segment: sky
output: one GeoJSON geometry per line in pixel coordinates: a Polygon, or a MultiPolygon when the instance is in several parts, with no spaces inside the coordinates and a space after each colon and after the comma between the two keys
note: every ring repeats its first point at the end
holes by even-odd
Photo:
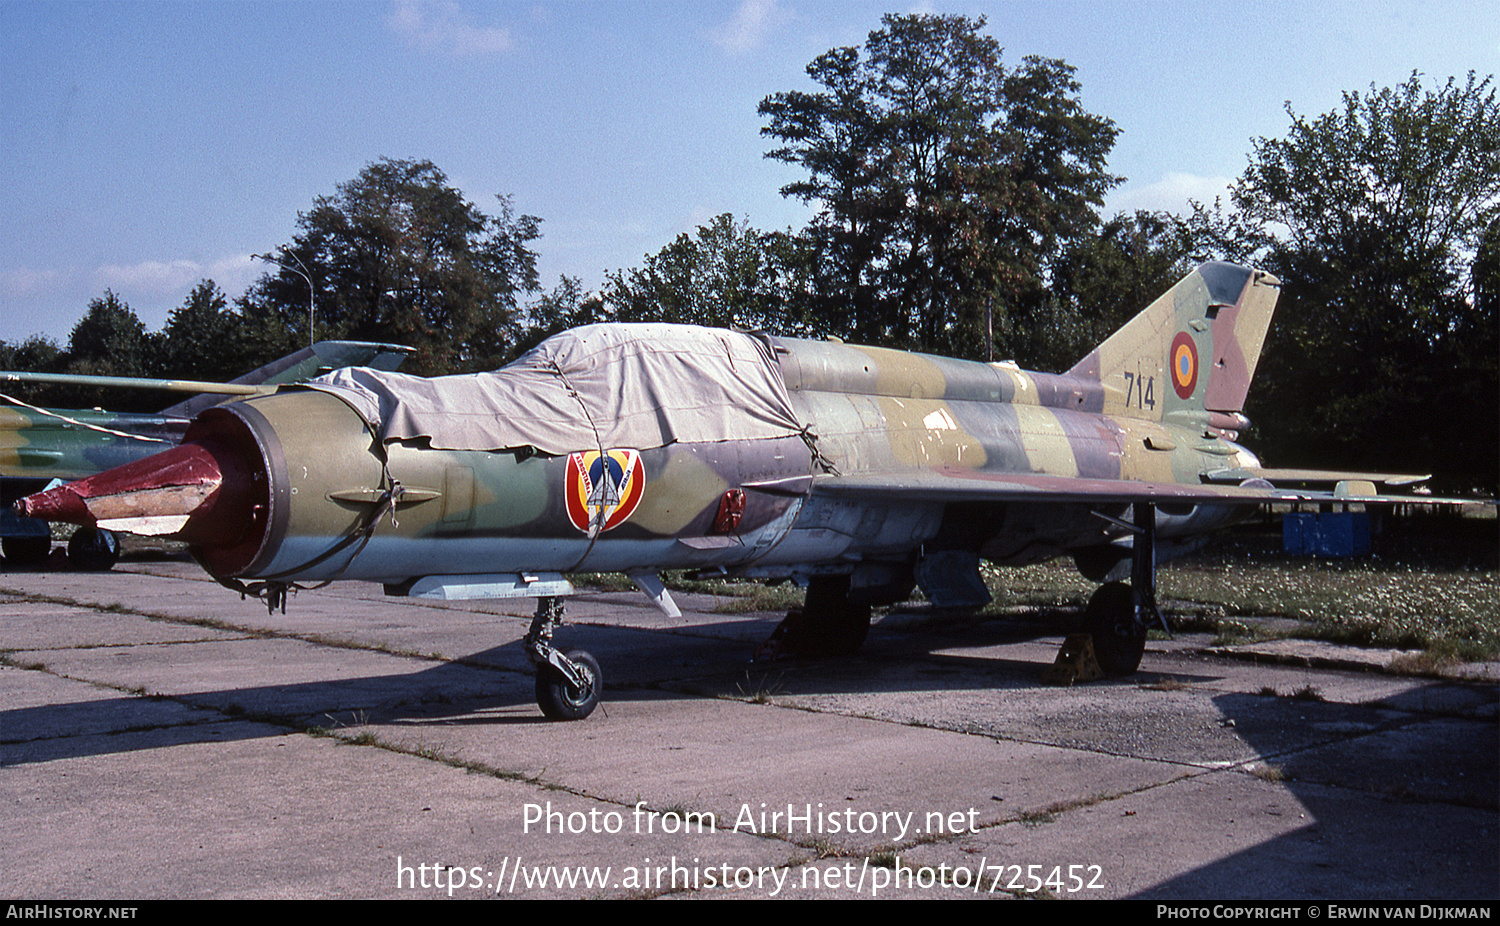
{"type": "Polygon", "coordinates": [[[430,160],[480,211],[498,213],[498,195],[542,221],[542,237],[533,243],[546,289],[565,274],[596,290],[609,272],[637,266],[676,237],[726,211],[762,230],[802,228],[809,208],[778,193],[802,174],[768,158],[757,105],[774,92],[815,89],[806,65],[831,47],[861,45],[886,12],[983,15],[1010,65],[1036,54],[1075,66],[1083,108],[1114,120],[1120,132],[1107,168],[1127,179],[1106,201],[1105,215],[1142,208],[1184,212],[1189,198],[1209,202],[1245,169],[1255,138],[1285,138],[1292,112],[1311,118],[1339,107],[1343,92],[1398,85],[1417,70],[1434,86],[1453,76],[1500,73],[1500,9],[1483,2],[1044,0],[920,3],[801,0],[494,2],[396,0],[0,2],[0,155],[11,174],[0,194],[0,340],[17,342],[37,333],[63,343],[91,300],[113,290],[155,331],[203,278],[236,298],[269,267],[251,257],[292,241],[300,214],[379,158],[430,160]]]}

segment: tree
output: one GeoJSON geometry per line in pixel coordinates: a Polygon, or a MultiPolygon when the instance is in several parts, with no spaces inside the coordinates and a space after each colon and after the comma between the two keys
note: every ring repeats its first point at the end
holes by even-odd
{"type": "MultiPolygon", "coordinates": [[[[22,342],[14,344],[0,341],[0,369],[27,372],[61,372],[66,364],[66,356],[63,350],[51,339],[41,335],[32,335],[22,342]]],[[[52,400],[55,389],[51,387],[22,383],[6,383],[0,390],[6,396],[34,405],[57,404],[52,400]]],[[[0,407],[4,407],[10,403],[0,403],[0,407]]]]}
{"type": "Polygon", "coordinates": [[[68,349],[69,358],[75,365],[86,364],[93,366],[92,373],[123,376],[143,376],[149,372],[147,345],[149,340],[145,327],[131,308],[112,291],[106,290],[104,295],[91,301],[85,315],[72,329],[68,349]]]}
{"type": "Polygon", "coordinates": [[[162,346],[159,372],[165,377],[204,380],[221,380],[234,377],[259,364],[254,362],[246,349],[242,319],[227,308],[226,298],[213,281],[205,279],[192,290],[183,305],[171,312],[162,333],[162,346]]]}
{"type": "Polygon", "coordinates": [[[886,16],[863,48],[836,48],[812,61],[807,70],[822,92],[785,92],[766,97],[758,111],[770,121],[761,132],[783,143],[766,156],[800,166],[809,174],[781,191],[821,208],[803,236],[815,252],[814,310],[827,328],[850,339],[980,357],[987,355],[983,320],[988,306],[1004,321],[1039,302],[1046,274],[1060,243],[1092,230],[1104,192],[1119,181],[1103,170],[1117,131],[1110,121],[1083,111],[1072,69],[1062,62],[1032,57],[1011,71],[1001,65],[999,44],[981,33],[986,21],[958,16],[886,16]]]}
{"type": "Polygon", "coordinates": [[[611,273],[600,296],[602,314],[610,320],[672,322],[767,331],[788,336],[815,334],[805,316],[809,267],[805,246],[787,233],[761,233],[727,213],[698,228],[695,234],[682,234],[656,254],[647,256],[643,268],[611,273]]]}
{"type": "MultiPolygon", "coordinates": [[[[85,316],[72,328],[67,353],[67,372],[72,374],[143,377],[154,374],[153,359],[158,353],[158,339],[149,334],[133,310],[112,291],[106,290],[104,295],[91,301],[85,316]]],[[[159,396],[138,392],[122,396],[100,389],[82,387],[75,389],[60,389],[57,393],[65,404],[76,407],[101,405],[133,411],[160,408],[159,396]]]]}
{"type": "Polygon", "coordinates": [[[1418,73],[1396,88],[1370,88],[1370,94],[1344,93],[1342,109],[1311,120],[1287,110],[1293,122],[1287,139],[1257,139],[1248,169],[1232,191],[1235,204],[1246,218],[1284,230],[1272,248],[1279,252],[1307,252],[1368,242],[1399,252],[1425,271],[1465,279],[1482,234],[1500,210],[1500,109],[1489,77],[1480,82],[1471,71],[1462,87],[1452,77],[1437,91],[1424,90],[1418,73]]]}
{"type": "Polygon", "coordinates": [[[0,340],[0,369],[33,372],[56,372],[63,359],[63,351],[55,342],[43,335],[32,335],[22,342],[13,344],[0,340]]]}
{"type": "Polygon", "coordinates": [[[1500,314],[1500,218],[1488,225],[1481,242],[1474,265],[1475,317],[1493,325],[1500,314]]]}
{"type": "Polygon", "coordinates": [[[270,277],[263,279],[235,300],[235,309],[240,319],[240,338],[245,357],[244,369],[257,368],[275,359],[289,355],[308,343],[306,333],[295,330],[288,318],[303,320],[307,315],[285,312],[282,307],[267,298],[266,292],[270,277]]]}
{"type": "Polygon", "coordinates": [[[287,267],[305,266],[317,292],[317,327],[319,335],[402,342],[418,349],[409,366],[416,372],[434,373],[496,366],[507,347],[496,333],[514,330],[519,294],[538,290],[536,259],[528,244],[540,236],[538,218],[514,214],[510,200],[501,195],[498,215],[486,215],[448,184],[446,176],[431,162],[382,159],[367,166],[356,179],[338,186],[335,196],[317,198],[311,210],[298,216],[299,234],[282,250],[286,264],[277,276],[264,278],[253,300],[273,306],[289,330],[304,332],[309,296],[307,280],[287,267]]]}
{"type": "Polygon", "coordinates": [[[613,320],[606,315],[600,297],[585,292],[578,278],[562,276],[552,291],[541,295],[526,306],[511,347],[511,356],[515,357],[534,347],[546,338],[571,328],[592,323],[613,320]]]}
{"type": "Polygon", "coordinates": [[[1500,351],[1493,302],[1477,297],[1481,241],[1500,216],[1500,109],[1490,79],[1449,80],[1436,90],[1425,89],[1419,74],[1397,87],[1345,94],[1342,108],[1312,120],[1294,114],[1287,138],[1256,140],[1250,165],[1231,191],[1237,221],[1254,232],[1260,247],[1255,259],[1283,280],[1283,295],[1249,408],[1277,465],[1334,461],[1351,466],[1435,470],[1471,484],[1495,485],[1500,351]]]}
{"type": "Polygon", "coordinates": [[[1140,211],[1130,215],[1118,215],[1104,223],[1097,234],[1083,235],[1069,241],[1051,268],[1048,298],[1032,317],[1028,328],[1015,334],[1024,341],[1023,352],[1038,369],[1056,371],[1068,369],[1122,325],[1165,292],[1201,262],[1197,243],[1187,222],[1171,214],[1140,211]]]}

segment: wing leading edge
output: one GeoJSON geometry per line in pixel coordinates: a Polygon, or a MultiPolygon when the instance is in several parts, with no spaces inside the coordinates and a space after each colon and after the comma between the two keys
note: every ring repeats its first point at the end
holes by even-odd
{"type": "Polygon", "coordinates": [[[950,468],[940,468],[920,472],[817,477],[812,484],[812,494],[845,499],[961,503],[990,502],[1054,502],[1060,504],[1131,504],[1151,502],[1229,506],[1243,506],[1279,502],[1336,502],[1370,504],[1467,504],[1474,500],[1376,492],[1368,481],[1341,481],[1331,490],[1278,487],[1263,478],[1247,476],[1247,484],[1238,485],[1161,483],[1069,477],[1030,473],[998,473],[950,468]]]}

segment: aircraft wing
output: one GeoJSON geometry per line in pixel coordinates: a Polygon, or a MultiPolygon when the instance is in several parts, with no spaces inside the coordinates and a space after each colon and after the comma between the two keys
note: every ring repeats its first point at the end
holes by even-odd
{"type": "Polygon", "coordinates": [[[232,399],[272,393],[278,385],[309,379],[338,366],[357,365],[392,371],[413,349],[393,344],[344,341],[323,341],[267,364],[228,383],[201,381],[48,373],[0,371],[0,391],[6,383],[38,383],[188,393],[193,397],[155,414],[109,412],[96,409],[62,410],[40,408],[0,392],[0,480],[6,480],[3,495],[7,504],[19,492],[31,492],[51,478],[78,479],[152,453],[181,440],[188,421],[204,408],[232,399]],[[20,479],[19,487],[9,484],[20,479]]]}
{"type": "Polygon", "coordinates": [[[23,383],[151,390],[193,394],[190,398],[158,413],[154,417],[189,419],[207,407],[226,401],[225,397],[243,397],[273,393],[277,385],[305,381],[339,367],[366,366],[381,370],[395,370],[414,349],[405,346],[371,342],[323,341],[272,362],[227,383],[223,382],[15,371],[0,371],[0,383],[23,383]]]}
{"type": "Polygon", "coordinates": [[[1209,482],[1223,484],[1238,484],[1248,479],[1263,479],[1277,486],[1295,486],[1307,488],[1318,486],[1334,487],[1339,483],[1367,482],[1373,485],[1389,488],[1417,486],[1431,478],[1430,474],[1423,475],[1370,472],[1299,469],[1278,469],[1254,467],[1229,469],[1206,473],[1203,478],[1209,482]]]}
{"type": "Polygon", "coordinates": [[[0,382],[4,382],[145,389],[173,392],[211,393],[223,395],[253,395],[275,391],[274,387],[204,381],[159,379],[94,375],[28,372],[24,371],[0,371],[0,382]]]}
{"type": "Polygon", "coordinates": [[[1030,473],[1000,473],[937,467],[931,470],[899,474],[870,474],[817,477],[811,492],[829,497],[959,503],[1010,502],[1077,504],[1128,504],[1148,502],[1183,505],[1252,505],[1277,502],[1339,502],[1369,504],[1462,504],[1474,501],[1373,491],[1368,480],[1337,480],[1332,490],[1277,487],[1263,476],[1244,475],[1257,483],[1246,485],[1159,483],[1072,477],[1030,473]]]}

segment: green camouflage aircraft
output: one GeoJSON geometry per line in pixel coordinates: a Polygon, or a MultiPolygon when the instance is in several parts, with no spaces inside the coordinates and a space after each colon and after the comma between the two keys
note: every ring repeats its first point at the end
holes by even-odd
{"type": "MultiPolygon", "coordinates": [[[[8,381],[160,390],[195,395],[156,414],[117,413],[98,410],[41,409],[0,393],[0,549],[10,563],[33,563],[47,556],[52,541],[47,522],[16,516],[9,508],[18,498],[44,489],[54,480],[72,481],[151,455],[179,442],[189,422],[200,411],[231,398],[269,393],[279,384],[301,382],[343,366],[362,365],[393,371],[411,351],[403,346],[349,341],[322,341],[226,383],[14,372],[0,372],[0,391],[8,381]]],[[[112,533],[95,528],[79,528],[68,544],[73,565],[88,569],[108,569],[118,556],[118,544],[112,533]]]]}
{"type": "Polygon", "coordinates": [[[550,643],[570,571],[624,572],[669,614],[677,610],[656,575],[663,569],[806,584],[806,602],[777,631],[785,645],[846,652],[863,642],[873,605],[902,601],[917,584],[941,607],[986,601],[979,563],[1028,564],[1067,554],[1102,585],[1085,614],[1099,663],[1110,674],[1129,674],[1140,662],[1148,625],[1161,620],[1154,589],[1157,554],[1226,525],[1252,504],[1295,499],[1394,500],[1376,485],[1410,481],[1367,474],[1295,474],[1297,484],[1327,478],[1334,491],[1274,488],[1278,476],[1237,443],[1246,396],[1280,287],[1268,273],[1218,262],[1199,267],[1064,374],[849,345],[676,325],[594,325],[560,334],[493,374],[428,379],[356,369],[203,411],[176,450],[21,501],[21,512],[79,524],[179,537],[221,583],[277,606],[301,583],[353,579],[380,581],[391,594],[436,598],[536,596],[540,604],[526,645],[537,670],[537,700],[550,718],[577,719],[593,710],[603,684],[598,662],[582,651],[563,653],[550,643]]]}

